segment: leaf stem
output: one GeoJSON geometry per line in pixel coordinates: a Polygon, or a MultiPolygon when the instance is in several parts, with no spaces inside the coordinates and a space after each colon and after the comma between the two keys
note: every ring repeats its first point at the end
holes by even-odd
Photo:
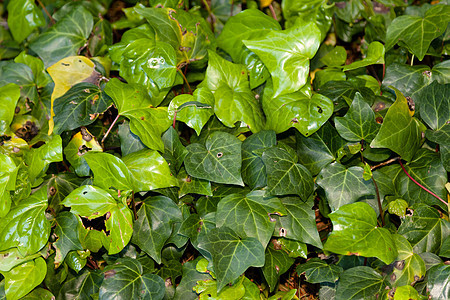
{"type": "Polygon", "coordinates": [[[37,1],[42,8],[45,13],[48,17],[52,24],[53,26],[56,22],[52,17],[51,15],[43,4],[40,0],[37,0],[37,1]]]}
{"type": "Polygon", "coordinates": [[[385,226],[384,213],[382,209],[382,207],[380,195],[378,186],[374,177],[372,173],[371,177],[374,184],[377,198],[378,206],[380,214],[382,226],[384,227],[385,226]]]}
{"type": "Polygon", "coordinates": [[[135,202],[134,197],[134,191],[132,191],[132,197],[131,202],[134,215],[134,219],[136,220],[138,219],[137,215],[135,202]]]}
{"type": "Polygon", "coordinates": [[[109,134],[111,130],[119,118],[120,116],[120,114],[118,114],[108,129],[101,141],[101,142],[103,146],[104,141],[109,134]]]}
{"type": "Polygon", "coordinates": [[[177,114],[178,110],[175,110],[174,115],[172,127],[175,129],[176,121],[177,114]]]}
{"type": "Polygon", "coordinates": [[[434,193],[422,185],[413,178],[411,176],[406,170],[404,166],[401,161],[400,159],[399,161],[400,165],[405,174],[416,184],[421,188],[439,200],[443,203],[448,207],[448,203],[444,201],[444,200],[434,193]]]}
{"type": "Polygon", "coordinates": [[[415,55],[413,54],[411,59],[410,66],[413,66],[413,62],[414,62],[415,55]]]}
{"type": "Polygon", "coordinates": [[[186,77],[182,71],[178,68],[177,67],[177,71],[180,73],[184,80],[189,90],[189,93],[192,94],[192,90],[186,77]]]}
{"type": "Polygon", "coordinates": [[[278,21],[276,15],[276,13],[272,5],[272,3],[270,3],[269,6],[269,8],[271,12],[273,18],[277,21],[278,21]]]}

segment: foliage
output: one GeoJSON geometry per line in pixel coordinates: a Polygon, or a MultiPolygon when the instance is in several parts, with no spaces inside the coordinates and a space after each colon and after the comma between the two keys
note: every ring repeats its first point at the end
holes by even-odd
{"type": "Polygon", "coordinates": [[[449,178],[450,164],[450,34],[450,7],[446,1],[376,0],[270,0],[266,1],[196,0],[123,0],[61,1],[4,0],[0,4],[0,243],[0,299],[305,299],[450,299],[450,265],[449,178]]]}

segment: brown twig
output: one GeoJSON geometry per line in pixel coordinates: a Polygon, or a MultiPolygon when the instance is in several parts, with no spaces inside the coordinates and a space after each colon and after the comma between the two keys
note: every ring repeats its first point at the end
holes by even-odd
{"type": "Polygon", "coordinates": [[[37,1],[44,11],[45,13],[48,17],[52,24],[53,26],[56,22],[52,17],[51,15],[43,4],[40,0],[37,0],[37,1]]]}
{"type": "Polygon", "coordinates": [[[413,178],[411,176],[406,170],[401,161],[400,159],[399,161],[400,165],[405,174],[416,184],[421,188],[436,198],[443,203],[448,207],[448,203],[441,198],[437,195],[428,189],[418,182],[413,178]]]}
{"type": "Polygon", "coordinates": [[[181,75],[183,78],[183,79],[187,86],[189,91],[189,94],[193,95],[192,94],[192,90],[186,77],[183,72],[184,71],[181,71],[178,67],[177,70],[181,75]]]}
{"type": "Polygon", "coordinates": [[[372,171],[380,167],[382,167],[390,164],[400,159],[400,157],[397,157],[390,159],[377,165],[373,166],[371,166],[371,171],[372,171]]]}
{"type": "Polygon", "coordinates": [[[101,141],[101,142],[103,146],[104,141],[109,134],[111,130],[119,118],[121,116],[118,114],[108,129],[101,141]]]}
{"type": "Polygon", "coordinates": [[[278,21],[276,15],[276,13],[272,5],[272,3],[270,3],[269,6],[269,8],[271,12],[273,18],[277,21],[278,21]]]}

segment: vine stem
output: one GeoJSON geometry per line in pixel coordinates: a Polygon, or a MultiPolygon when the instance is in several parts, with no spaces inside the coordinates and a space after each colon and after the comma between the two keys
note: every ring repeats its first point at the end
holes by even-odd
{"type": "Polygon", "coordinates": [[[384,213],[382,209],[381,198],[380,199],[379,189],[375,179],[372,173],[371,177],[374,184],[376,193],[379,210],[382,224],[383,228],[385,226],[384,213]]]}
{"type": "Polygon", "coordinates": [[[443,203],[448,207],[448,203],[441,198],[437,195],[422,185],[413,178],[411,176],[406,170],[404,166],[401,161],[400,159],[399,161],[400,165],[405,174],[416,184],[421,188],[439,200],[443,203]]]}
{"type": "Polygon", "coordinates": [[[390,159],[377,165],[373,166],[371,166],[371,171],[372,171],[380,167],[382,167],[392,163],[400,159],[400,157],[397,157],[390,159]]]}
{"type": "Polygon", "coordinates": [[[46,8],[40,0],[37,0],[37,1],[44,11],[46,15],[47,15],[50,20],[53,26],[56,22],[55,21],[50,14],[46,8]]]}
{"type": "Polygon", "coordinates": [[[272,5],[272,3],[270,3],[269,6],[269,8],[271,12],[273,18],[277,21],[278,21],[276,15],[276,13],[272,5]]]}
{"type": "Polygon", "coordinates": [[[101,141],[102,145],[104,141],[109,134],[113,127],[119,118],[121,116],[118,114],[108,129],[101,141]]]}
{"type": "Polygon", "coordinates": [[[134,217],[135,221],[136,220],[138,219],[137,215],[135,202],[134,197],[134,190],[132,193],[132,197],[131,201],[134,217]]]}
{"type": "Polygon", "coordinates": [[[192,90],[186,77],[184,73],[178,68],[177,67],[177,71],[180,73],[184,80],[189,90],[189,93],[192,94],[192,90]]]}

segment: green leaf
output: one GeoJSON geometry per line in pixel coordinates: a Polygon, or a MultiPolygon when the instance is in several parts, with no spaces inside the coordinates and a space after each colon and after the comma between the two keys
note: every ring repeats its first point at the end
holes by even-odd
{"type": "Polygon", "coordinates": [[[43,281],[46,275],[47,267],[45,262],[43,258],[39,257],[39,258],[22,264],[12,269],[8,272],[1,272],[5,279],[5,293],[8,300],[12,299],[13,300],[20,299],[31,291],[43,281]]]}
{"type": "MultiPolygon", "coordinates": [[[[447,181],[447,173],[442,164],[439,158],[439,154],[427,149],[419,149],[412,161],[404,166],[406,171],[419,183],[443,199],[447,197],[447,193],[445,189],[445,185],[447,181]]],[[[403,171],[399,171],[398,175],[394,179],[396,194],[409,203],[409,205],[424,203],[430,205],[438,205],[445,209],[446,209],[445,205],[429,193],[420,187],[409,178],[403,171]]]]}
{"type": "Polygon", "coordinates": [[[73,86],[62,96],[54,100],[53,109],[55,115],[53,119],[55,125],[54,130],[55,134],[60,134],[64,131],[76,129],[81,126],[85,126],[93,123],[99,114],[104,112],[112,103],[111,98],[107,95],[97,86],[91,83],[81,82],[73,86]]]}
{"type": "Polygon", "coordinates": [[[386,50],[390,49],[399,42],[407,47],[409,51],[415,55],[421,61],[422,61],[433,39],[441,35],[445,32],[450,14],[450,8],[446,5],[433,5],[426,11],[424,16],[405,15],[395,18],[387,29],[386,36],[386,50]]]}
{"type": "Polygon", "coordinates": [[[219,183],[234,184],[244,186],[241,176],[241,141],[232,135],[224,132],[214,132],[208,136],[205,145],[195,143],[187,146],[188,153],[184,160],[186,171],[190,176],[219,183]]]}
{"type": "Polygon", "coordinates": [[[0,218],[4,217],[9,211],[11,207],[11,198],[10,191],[15,190],[16,184],[17,173],[18,169],[15,164],[12,158],[4,154],[0,153],[0,161],[3,170],[0,170],[0,218]]]}
{"type": "Polygon", "coordinates": [[[186,219],[182,223],[178,232],[181,235],[189,237],[192,245],[204,255],[207,256],[207,253],[202,252],[202,249],[198,249],[198,243],[200,236],[208,235],[211,229],[216,228],[216,212],[212,212],[200,217],[198,214],[192,214],[186,219]]]}
{"type": "Polygon", "coordinates": [[[164,151],[163,156],[168,163],[171,169],[175,173],[179,171],[188,152],[181,142],[177,132],[173,127],[169,127],[169,129],[163,134],[162,138],[164,145],[164,151]]]}
{"type": "Polygon", "coordinates": [[[144,274],[142,266],[137,260],[129,258],[122,258],[113,265],[107,266],[104,270],[104,279],[101,285],[99,293],[99,300],[116,299],[139,299],[137,298],[163,300],[165,288],[164,281],[157,275],[148,273],[144,274]]]}
{"type": "Polygon", "coordinates": [[[432,83],[421,90],[416,96],[416,102],[419,107],[420,115],[422,119],[431,129],[435,130],[439,130],[443,128],[450,120],[450,84],[440,84],[436,81],[433,81],[432,83]]]}
{"type": "Polygon", "coordinates": [[[405,285],[407,286],[400,286],[395,289],[394,300],[411,299],[421,299],[417,290],[413,287],[409,285],[405,285]]]}
{"type": "Polygon", "coordinates": [[[377,148],[387,148],[399,154],[405,160],[410,161],[420,146],[421,138],[421,127],[419,122],[414,118],[413,118],[408,106],[407,99],[397,90],[395,90],[397,99],[390,107],[385,117],[382,125],[375,139],[371,142],[370,147],[377,148]]]}
{"type": "Polygon", "coordinates": [[[0,96],[1,94],[0,103],[0,135],[6,135],[9,131],[9,127],[14,117],[15,108],[20,96],[20,89],[18,85],[11,83],[0,87],[0,96]]]}
{"type": "Polygon", "coordinates": [[[260,38],[267,34],[273,30],[281,30],[281,27],[277,21],[257,9],[247,9],[236,15],[230,18],[226,23],[222,31],[217,40],[218,46],[229,54],[235,63],[246,65],[250,73],[250,87],[253,89],[263,83],[270,75],[265,65],[256,54],[248,49],[244,44],[243,40],[250,40],[256,38],[260,38]]]}
{"type": "Polygon", "coordinates": [[[211,190],[211,185],[210,181],[204,180],[189,176],[183,167],[178,174],[179,186],[180,186],[179,195],[181,197],[187,194],[198,194],[203,195],[212,196],[213,194],[211,190]]]}
{"type": "Polygon", "coordinates": [[[210,231],[208,235],[202,236],[199,242],[198,247],[205,250],[211,254],[214,267],[214,271],[217,277],[217,291],[219,292],[229,283],[237,279],[248,267],[262,267],[264,264],[264,248],[256,238],[240,238],[234,231],[224,226],[220,228],[215,228],[210,231]]]}
{"type": "Polygon", "coordinates": [[[287,212],[286,216],[282,216],[278,217],[274,233],[274,236],[284,237],[305,243],[307,243],[319,248],[322,248],[322,244],[317,229],[315,218],[315,214],[312,208],[313,204],[311,200],[305,202],[297,197],[284,197],[280,199],[287,212]]]}
{"type": "Polygon", "coordinates": [[[281,250],[276,250],[271,242],[266,249],[265,254],[265,263],[262,270],[264,277],[269,285],[271,293],[273,292],[277,286],[278,281],[280,276],[286,272],[291,267],[295,260],[288,255],[285,251],[281,250]]]}
{"type": "Polygon", "coordinates": [[[71,278],[65,281],[59,292],[58,299],[62,299],[73,300],[78,299],[83,300],[87,300],[91,299],[91,295],[95,294],[99,292],[100,286],[103,280],[103,276],[99,272],[95,271],[88,271],[83,273],[76,277],[71,278]]]}
{"type": "Polygon", "coordinates": [[[443,241],[442,246],[440,250],[439,255],[439,256],[443,257],[450,258],[450,236],[449,236],[443,241]]]}
{"type": "Polygon", "coordinates": [[[157,151],[148,149],[144,149],[137,152],[134,152],[122,158],[122,160],[128,169],[134,181],[134,192],[142,191],[146,191],[174,186],[178,186],[178,181],[174,174],[171,173],[169,166],[162,156],[157,151]]]}
{"type": "Polygon", "coordinates": [[[202,273],[196,270],[196,266],[198,262],[201,258],[199,257],[194,260],[184,263],[182,267],[182,278],[180,284],[176,288],[175,295],[173,299],[176,300],[194,300],[198,299],[198,295],[194,292],[193,288],[197,283],[199,281],[203,281],[211,279],[211,276],[208,274],[202,273]]]}
{"type": "Polygon", "coordinates": [[[10,29],[15,41],[20,43],[26,38],[38,27],[45,25],[45,20],[42,12],[36,5],[34,1],[28,0],[18,0],[9,2],[7,7],[8,13],[8,25],[10,29]]]}
{"type": "Polygon", "coordinates": [[[69,251],[76,250],[83,250],[80,242],[78,236],[78,230],[74,230],[78,225],[78,221],[76,217],[68,211],[62,212],[55,218],[56,224],[55,233],[58,237],[57,241],[53,244],[56,250],[55,263],[55,268],[59,267],[59,266],[64,260],[69,251]]]}
{"type": "Polygon", "coordinates": [[[408,208],[408,204],[405,200],[401,199],[397,199],[389,203],[388,208],[390,214],[394,214],[400,217],[405,217],[406,215],[406,209],[408,208]]]}
{"type": "Polygon", "coordinates": [[[0,85],[4,85],[8,83],[15,83],[20,87],[21,91],[21,96],[30,99],[30,101],[35,102],[38,100],[37,86],[35,82],[36,80],[33,71],[30,67],[25,64],[21,63],[15,63],[11,61],[7,61],[4,65],[0,67],[0,74],[1,76],[0,85]]]}
{"type": "Polygon", "coordinates": [[[375,64],[384,64],[385,48],[380,42],[375,41],[369,44],[367,51],[364,58],[360,61],[357,61],[350,64],[344,66],[343,71],[348,71],[353,70],[375,64]]]}
{"type": "Polygon", "coordinates": [[[314,189],[314,184],[312,176],[304,166],[296,163],[296,158],[292,157],[286,150],[274,147],[271,147],[263,152],[262,158],[267,170],[267,187],[268,185],[267,193],[270,195],[278,195],[295,194],[300,196],[305,201],[312,193],[314,189]]]}
{"type": "Polygon", "coordinates": [[[346,299],[351,300],[362,299],[373,300],[378,298],[387,284],[381,275],[371,268],[366,266],[359,266],[347,270],[342,273],[339,282],[336,293],[336,299],[346,299]]]}
{"type": "Polygon", "coordinates": [[[361,94],[357,93],[348,111],[344,117],[335,117],[335,123],[336,129],[343,138],[349,141],[358,142],[362,140],[369,142],[375,137],[381,125],[375,122],[375,114],[367,103],[362,98],[361,94]]]}
{"type": "Polygon", "coordinates": [[[35,288],[35,289],[24,297],[21,299],[28,300],[51,300],[55,299],[55,296],[49,291],[45,289],[41,288],[35,288]]]}
{"type": "Polygon", "coordinates": [[[23,256],[34,254],[44,247],[47,243],[50,233],[50,224],[45,215],[45,211],[47,207],[47,188],[41,188],[26,199],[21,200],[17,205],[12,208],[6,216],[1,219],[0,226],[0,250],[4,250],[16,247],[23,256]]]}
{"type": "Polygon", "coordinates": [[[430,68],[424,65],[417,65],[411,66],[404,64],[394,63],[387,66],[386,71],[386,75],[382,83],[384,87],[388,87],[392,86],[400,91],[406,96],[416,99],[419,92],[429,84],[431,83],[430,68]]]}
{"type": "Polygon", "coordinates": [[[13,268],[23,263],[34,259],[41,256],[40,253],[36,253],[28,256],[23,256],[19,251],[17,248],[10,248],[10,249],[3,251],[0,252],[0,272],[7,272],[9,271],[13,268]]]}
{"type": "Polygon", "coordinates": [[[112,188],[116,190],[126,191],[135,189],[133,175],[122,160],[112,154],[100,152],[89,152],[83,156],[94,174],[94,184],[108,191],[112,188]]]}
{"type": "MultiPolygon", "coordinates": [[[[445,125],[440,129],[441,130],[435,131],[428,129],[426,132],[426,138],[431,141],[440,145],[441,146],[449,146],[450,144],[450,123],[445,125]]],[[[443,151],[442,147],[440,150],[442,155],[443,151]]],[[[445,168],[445,163],[444,166],[445,168]]]]}
{"type": "Polygon", "coordinates": [[[169,198],[162,196],[156,196],[145,199],[137,214],[138,218],[134,223],[133,230],[133,238],[132,242],[136,244],[159,264],[161,263],[161,251],[165,243],[172,233],[172,226],[174,222],[182,222],[182,217],[181,212],[177,205],[169,198]]]}
{"type": "Polygon", "coordinates": [[[307,80],[309,69],[309,61],[315,54],[319,48],[321,33],[315,24],[311,22],[307,23],[297,22],[294,26],[286,30],[280,31],[271,31],[266,35],[262,37],[257,37],[250,40],[244,40],[243,43],[260,58],[268,69],[272,76],[274,91],[273,97],[277,97],[281,95],[295,92],[305,85],[307,80]]]}
{"type": "Polygon", "coordinates": [[[262,131],[252,135],[245,139],[242,145],[242,177],[245,183],[249,185],[250,188],[255,189],[253,188],[263,187],[267,185],[267,179],[266,168],[262,158],[258,151],[260,151],[270,147],[275,146],[276,142],[276,135],[274,131],[262,131]]]}
{"type": "Polygon", "coordinates": [[[337,211],[342,205],[353,203],[364,197],[374,195],[374,188],[372,182],[364,180],[363,177],[364,169],[358,166],[354,166],[347,169],[346,167],[339,163],[336,162],[329,165],[322,170],[317,177],[316,183],[324,189],[325,191],[328,202],[332,211],[337,211]]]}
{"type": "Polygon", "coordinates": [[[133,219],[131,210],[128,207],[121,203],[116,203],[118,204],[109,211],[110,215],[107,219],[105,223],[106,227],[106,232],[110,232],[103,241],[103,245],[108,249],[108,254],[110,255],[119,253],[129,242],[132,236],[133,232],[133,219]]]}
{"type": "Polygon", "coordinates": [[[168,108],[169,117],[185,123],[196,131],[197,135],[200,135],[202,128],[213,114],[214,116],[214,97],[207,87],[202,87],[194,90],[194,95],[184,94],[176,96],[171,102],[168,108]]]}
{"type": "Polygon", "coordinates": [[[399,228],[398,233],[404,236],[411,244],[415,253],[420,253],[427,252],[438,253],[444,240],[448,235],[450,231],[450,223],[447,221],[439,217],[439,212],[435,209],[420,203],[415,209],[413,215],[406,216],[399,228]]]}
{"type": "Polygon", "coordinates": [[[450,265],[440,264],[433,267],[429,270],[428,275],[427,290],[429,290],[430,295],[433,299],[437,299],[442,300],[450,298],[450,265]]]}
{"type": "Polygon", "coordinates": [[[65,57],[76,55],[80,47],[86,44],[88,38],[93,27],[93,18],[90,12],[80,4],[74,9],[70,11],[52,27],[45,32],[39,35],[39,37],[30,44],[30,49],[39,55],[44,62],[45,66],[48,67],[65,57]]]}
{"type": "Polygon", "coordinates": [[[104,90],[113,100],[117,108],[120,115],[125,115],[130,112],[137,109],[143,109],[151,107],[153,105],[152,101],[150,97],[142,86],[137,84],[129,84],[121,82],[118,78],[112,78],[106,85],[104,90]]]}
{"type": "Polygon", "coordinates": [[[248,237],[253,237],[259,240],[263,247],[266,248],[269,242],[275,227],[275,220],[270,216],[274,214],[281,215],[285,215],[286,211],[283,207],[279,199],[275,197],[265,197],[265,191],[254,191],[246,195],[232,194],[225,197],[218,203],[216,215],[216,223],[217,227],[227,226],[243,238],[248,237]]]}
{"type": "Polygon", "coordinates": [[[450,77],[449,73],[450,69],[450,61],[448,60],[444,60],[444,61],[433,66],[432,79],[437,81],[438,83],[442,84],[446,84],[450,82],[450,77]]]}
{"type": "Polygon", "coordinates": [[[124,121],[123,123],[118,126],[118,134],[120,139],[121,151],[122,155],[125,156],[131,153],[136,152],[143,149],[146,149],[146,147],[141,141],[138,136],[137,136],[131,132],[130,128],[129,123],[128,121],[124,121]]]}
{"type": "Polygon", "coordinates": [[[391,278],[395,280],[395,286],[397,287],[405,285],[410,285],[417,281],[417,279],[425,276],[426,270],[425,264],[423,260],[419,255],[414,253],[412,248],[410,244],[406,238],[397,234],[393,236],[398,252],[397,262],[394,266],[394,274],[391,278]]]}
{"type": "Polygon", "coordinates": [[[364,100],[371,106],[375,100],[375,97],[373,91],[361,83],[361,80],[350,80],[346,81],[328,81],[318,89],[318,92],[328,98],[334,102],[334,110],[336,111],[348,106],[344,99],[344,96],[350,99],[354,99],[356,93],[359,92],[364,100]]]}
{"type": "MultiPolygon", "coordinates": [[[[82,257],[78,252],[80,251],[70,251],[67,255],[64,262],[69,268],[73,270],[77,273],[81,271],[85,266],[87,262],[87,261],[86,257],[82,257]]],[[[90,254],[90,252],[88,251],[84,253],[86,253],[90,254]]]]}
{"type": "Polygon", "coordinates": [[[322,62],[326,65],[332,67],[336,67],[340,66],[344,64],[347,58],[347,53],[344,47],[340,46],[336,46],[324,56],[320,58],[321,62],[322,62]]]}
{"type": "MultiPolygon", "coordinates": [[[[355,255],[369,257],[376,257],[387,264],[392,263],[397,256],[397,250],[393,238],[387,229],[377,227],[377,217],[375,211],[367,203],[359,202],[358,203],[348,204],[328,215],[332,221],[334,229],[328,238],[324,246],[324,250],[346,255],[355,255]]],[[[345,278],[343,274],[341,278],[345,278]]]]}
{"type": "Polygon", "coordinates": [[[305,272],[306,281],[313,283],[318,283],[329,282],[334,283],[339,279],[340,275],[343,271],[342,267],[332,264],[328,264],[320,258],[313,258],[309,260],[304,264],[297,265],[296,271],[299,275],[305,272]]]}
{"type": "Polygon", "coordinates": [[[275,97],[273,97],[271,85],[267,84],[264,90],[263,101],[263,109],[267,117],[266,129],[274,130],[277,134],[286,131],[293,126],[305,136],[309,136],[319,129],[331,116],[334,108],[331,100],[324,96],[317,94],[304,93],[300,91],[275,97]]]}
{"type": "Polygon", "coordinates": [[[264,117],[260,108],[259,104],[249,86],[247,71],[243,65],[234,64],[224,59],[212,51],[208,51],[209,55],[208,67],[206,71],[206,77],[205,84],[214,95],[215,101],[214,110],[217,117],[223,124],[229,127],[233,127],[236,122],[241,121],[245,123],[254,133],[260,131],[263,126],[264,117]]]}

